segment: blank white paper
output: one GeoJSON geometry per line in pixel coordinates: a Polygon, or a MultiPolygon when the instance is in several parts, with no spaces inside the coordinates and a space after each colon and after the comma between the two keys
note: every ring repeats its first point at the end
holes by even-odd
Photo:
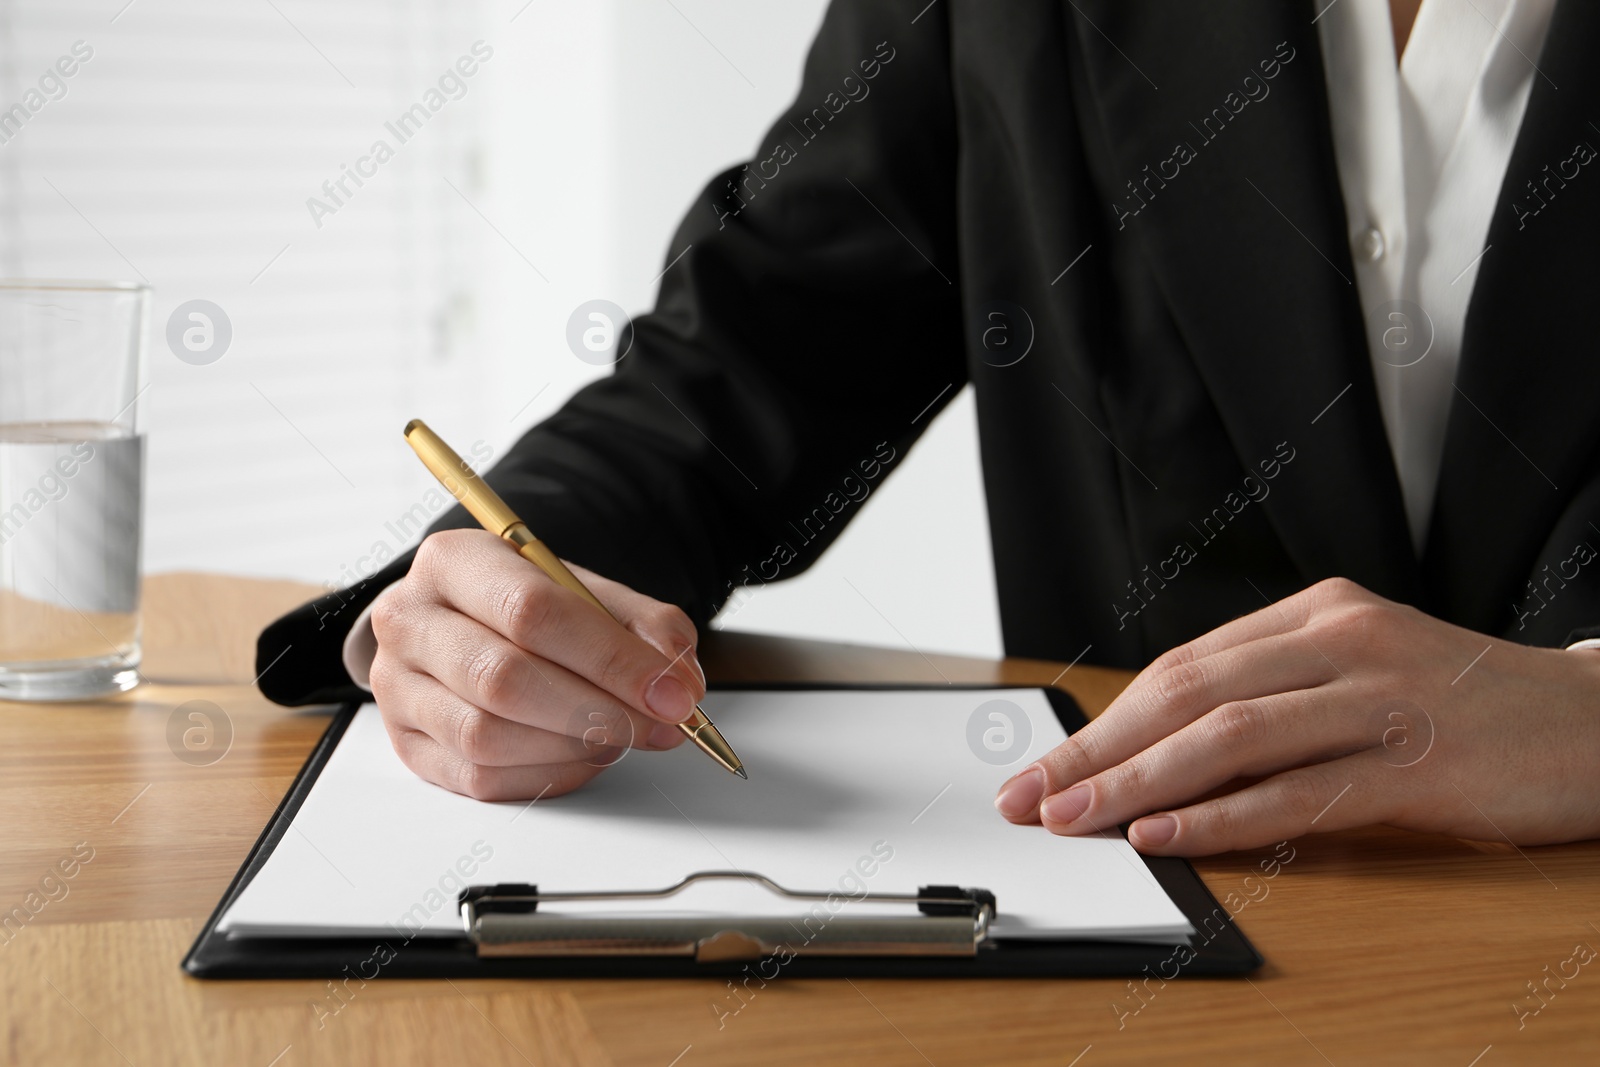
{"type": "MultiPolygon", "coordinates": [[[[1193,929],[1128,843],[1117,834],[1071,838],[1009,823],[992,806],[998,785],[1066,737],[1043,692],[1036,689],[713,691],[701,705],[741,755],[750,781],[731,776],[689,742],[668,753],[633,751],[574,794],[529,802],[485,803],[424,783],[394,753],[375,704],[361,707],[274,852],[218,924],[231,936],[431,936],[461,932],[455,896],[467,884],[532,883],[545,892],[663,888],[698,870],[756,871],[791,889],[835,892],[852,899],[864,893],[913,893],[924,884],[984,887],[997,894],[998,916],[991,936],[1182,941],[1193,929]]],[[[670,900],[587,906],[586,911],[796,915],[809,907],[736,884],[712,883],[670,900]]]]}

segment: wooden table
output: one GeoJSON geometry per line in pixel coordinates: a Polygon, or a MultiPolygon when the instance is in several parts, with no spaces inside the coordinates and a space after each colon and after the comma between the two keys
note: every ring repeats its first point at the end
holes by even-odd
{"type": "MultiPolygon", "coordinates": [[[[276,708],[252,689],[253,638],[260,624],[314,592],[304,585],[170,574],[147,582],[147,684],[113,701],[75,706],[0,705],[0,909],[39,908],[0,934],[0,1061],[23,1064],[588,1064],[696,1067],[707,1064],[1080,1064],[1183,1062],[1272,1063],[1434,1063],[1458,1066],[1600,1061],[1600,960],[1574,973],[1574,947],[1600,945],[1600,843],[1528,849],[1371,829],[1297,840],[1294,859],[1267,881],[1258,866],[1271,850],[1212,858],[1196,864],[1217,897],[1248,900],[1238,918],[1269,964],[1249,980],[1184,980],[1135,988],[1125,980],[776,981],[720,1024],[712,1005],[729,994],[720,981],[375,981],[342,994],[317,981],[202,983],[182,974],[178,963],[328,720],[327,713],[276,708]],[[174,709],[194,699],[223,710],[234,734],[225,756],[204,767],[179,760],[167,740],[174,709]]],[[[707,638],[705,662],[711,677],[1059,683],[1095,713],[1127,680],[1123,673],[1033,661],[988,661],[722,633],[707,638]]]]}

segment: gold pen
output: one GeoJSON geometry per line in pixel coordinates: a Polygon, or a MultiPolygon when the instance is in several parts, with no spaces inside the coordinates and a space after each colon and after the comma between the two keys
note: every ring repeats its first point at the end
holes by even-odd
{"type": "MultiPolygon", "coordinates": [[[[404,437],[427,468],[484,528],[510,542],[521,555],[538,566],[555,581],[609,615],[610,611],[563,563],[557,555],[541,542],[492,489],[440,438],[420,420],[413,419],[405,426],[404,437]]],[[[746,780],[748,776],[738,756],[704,712],[697,705],[692,716],[677,726],[698,746],[726,769],[746,780]]]]}

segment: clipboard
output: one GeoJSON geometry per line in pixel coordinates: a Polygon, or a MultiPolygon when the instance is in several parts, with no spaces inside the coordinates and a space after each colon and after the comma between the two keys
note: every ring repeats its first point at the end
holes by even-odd
{"type": "MultiPolygon", "coordinates": [[[[781,931],[747,919],[724,922],[716,928],[669,926],[675,919],[644,920],[644,927],[556,930],[539,922],[538,904],[551,900],[593,898],[593,893],[540,894],[535,885],[470,886],[456,903],[464,920],[460,936],[416,938],[352,937],[231,937],[217,929],[220,920],[279,844],[359,707],[349,703],[338,710],[181,963],[188,975],[211,979],[386,977],[401,978],[732,977],[765,960],[781,959],[781,974],[792,977],[1013,977],[1218,976],[1250,974],[1264,960],[1185,859],[1144,856],[1147,868],[1197,931],[1185,945],[1101,940],[990,940],[987,922],[1004,902],[978,886],[924,886],[914,895],[871,894],[864,900],[915,909],[915,915],[872,916],[830,925],[828,943],[784,949],[781,931]]],[[[603,896],[655,897],[673,894],[697,880],[720,877],[753,879],[800,904],[825,896],[808,887],[777,885],[754,872],[702,871],[689,873],[677,886],[643,886],[630,893],[603,896]]],[[[709,688],[749,690],[1034,689],[1039,686],[773,683],[724,683],[709,688]]],[[[1043,686],[1052,709],[1068,735],[1088,723],[1069,693],[1043,686]]]]}

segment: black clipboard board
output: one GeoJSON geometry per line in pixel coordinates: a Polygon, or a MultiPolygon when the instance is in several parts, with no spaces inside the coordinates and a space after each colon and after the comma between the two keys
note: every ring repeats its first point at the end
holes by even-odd
{"type": "MultiPolygon", "coordinates": [[[[207,979],[464,978],[639,977],[736,977],[752,965],[746,961],[698,962],[693,959],[648,956],[480,957],[469,937],[363,937],[357,938],[229,937],[216,930],[220,918],[273,853],[360,706],[348,703],[338,710],[181,963],[188,975],[207,979]]],[[[1093,940],[995,941],[971,958],[895,956],[791,956],[782,963],[783,976],[816,978],[859,977],[1111,977],[1145,975],[1158,977],[1243,975],[1258,969],[1265,962],[1186,860],[1167,857],[1143,857],[1150,871],[1198,932],[1187,946],[1093,940]]],[[[940,685],[729,682],[710,686],[712,690],[1042,689],[1068,734],[1088,723],[1072,696],[1052,687],[982,684],[940,685]]]]}

